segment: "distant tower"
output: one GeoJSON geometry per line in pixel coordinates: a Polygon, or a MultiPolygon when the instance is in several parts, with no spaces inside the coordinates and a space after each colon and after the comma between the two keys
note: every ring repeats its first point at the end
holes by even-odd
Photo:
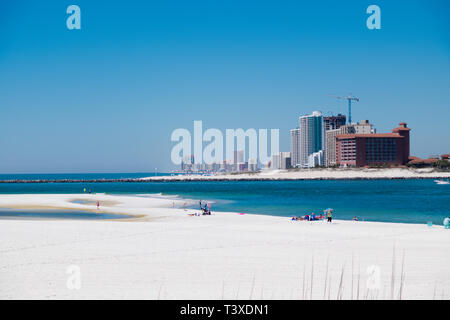
{"type": "Polygon", "coordinates": [[[291,152],[291,166],[295,168],[296,167],[300,164],[300,129],[299,128],[290,130],[291,144],[290,150],[291,152]]]}
{"type": "Polygon", "coordinates": [[[300,140],[300,158],[299,162],[300,166],[305,168],[308,167],[308,156],[323,149],[323,120],[322,113],[318,111],[314,111],[311,115],[302,116],[299,118],[300,140]]]}

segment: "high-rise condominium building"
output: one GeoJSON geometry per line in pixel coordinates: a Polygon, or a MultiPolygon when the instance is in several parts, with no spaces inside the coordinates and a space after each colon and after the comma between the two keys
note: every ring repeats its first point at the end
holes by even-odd
{"type": "Polygon", "coordinates": [[[299,128],[290,130],[291,142],[290,148],[291,152],[291,166],[295,168],[299,166],[300,164],[300,129],[299,128]]]}
{"type": "Polygon", "coordinates": [[[330,166],[335,164],[335,155],[336,151],[335,146],[335,135],[342,133],[339,129],[346,125],[346,116],[341,114],[336,115],[338,116],[327,116],[323,117],[324,135],[324,144],[323,148],[324,152],[322,160],[323,160],[322,165],[330,166]]]}
{"type": "Polygon", "coordinates": [[[306,115],[299,118],[300,125],[299,128],[300,132],[299,134],[300,138],[299,157],[299,166],[306,169],[309,165],[308,159],[309,155],[322,150],[323,146],[323,118],[321,112],[315,111],[310,115],[306,115]]]}
{"type": "Polygon", "coordinates": [[[338,129],[329,130],[325,132],[325,164],[327,167],[336,165],[336,136],[340,134],[342,134],[342,127],[338,129]]]}

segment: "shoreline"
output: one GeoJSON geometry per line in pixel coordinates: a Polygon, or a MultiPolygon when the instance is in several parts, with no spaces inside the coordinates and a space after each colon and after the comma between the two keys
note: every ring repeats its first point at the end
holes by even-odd
{"type": "MultiPolygon", "coordinates": [[[[126,215],[130,218],[106,219],[94,219],[88,221],[107,221],[134,222],[151,221],[163,218],[182,218],[191,214],[199,213],[199,209],[190,207],[197,204],[197,200],[170,196],[166,197],[162,196],[154,197],[152,193],[145,197],[137,196],[132,194],[128,195],[96,193],[88,194],[50,194],[41,193],[37,194],[0,194],[0,209],[13,210],[32,210],[41,211],[68,210],[105,213],[115,215],[126,215]],[[99,200],[101,209],[97,210],[95,202],[99,200]],[[88,202],[84,204],[73,202],[80,200],[88,202]],[[132,203],[136,201],[139,202],[137,206],[132,203]],[[182,208],[186,203],[186,209],[182,208]]],[[[232,211],[221,211],[213,210],[213,215],[242,215],[260,217],[269,217],[284,220],[291,220],[292,216],[283,216],[270,214],[232,211]]],[[[423,226],[427,223],[405,222],[380,221],[341,219],[333,218],[333,221],[340,222],[387,224],[414,226],[423,226]]],[[[317,224],[325,222],[325,219],[321,221],[296,221],[296,223],[317,224]]],[[[62,219],[54,218],[43,218],[43,220],[54,220],[59,221],[62,219]]],[[[444,226],[439,223],[433,223],[433,226],[440,227],[444,226]]],[[[32,219],[22,218],[21,220],[34,220],[32,219]]],[[[70,219],[73,220],[84,220],[82,219],[70,219]]]]}
{"type": "Polygon", "coordinates": [[[281,170],[272,170],[262,171],[255,173],[235,173],[221,174],[209,176],[195,175],[173,176],[161,176],[142,178],[142,180],[155,182],[158,181],[291,181],[314,180],[320,181],[323,180],[393,180],[422,179],[450,179],[450,172],[440,171],[436,171],[428,168],[424,169],[393,168],[384,169],[362,168],[353,168],[339,169],[321,168],[319,169],[281,170]]]}
{"type": "Polygon", "coordinates": [[[205,181],[286,181],[319,180],[383,180],[436,179],[450,179],[450,172],[446,171],[438,171],[429,168],[423,169],[392,168],[386,169],[375,169],[371,168],[357,169],[353,168],[341,169],[333,169],[324,168],[320,169],[282,170],[263,171],[252,173],[231,173],[208,175],[192,174],[190,175],[184,174],[160,176],[153,176],[140,178],[96,179],[22,179],[0,180],[0,184],[29,183],[132,183],[163,182],[205,181]]]}

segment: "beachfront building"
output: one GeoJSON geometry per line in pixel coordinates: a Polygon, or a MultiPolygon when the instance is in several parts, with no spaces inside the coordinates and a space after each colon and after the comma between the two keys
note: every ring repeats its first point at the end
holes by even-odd
{"type": "Polygon", "coordinates": [[[280,169],[280,154],[276,154],[271,156],[271,160],[270,169],[272,170],[276,170],[280,169]]]}
{"type": "Polygon", "coordinates": [[[196,171],[195,170],[196,168],[194,164],[194,155],[186,155],[188,156],[184,156],[181,162],[181,171],[188,172],[196,171]]]}
{"type": "Polygon", "coordinates": [[[341,133],[340,128],[346,125],[346,116],[341,114],[336,115],[338,116],[331,115],[333,116],[327,116],[323,117],[324,137],[324,144],[323,148],[324,152],[324,156],[323,165],[330,166],[335,164],[335,158],[336,150],[335,151],[336,140],[335,139],[336,135],[341,133]]]}
{"type": "Polygon", "coordinates": [[[290,130],[291,143],[290,147],[291,153],[290,151],[291,157],[291,167],[298,167],[300,164],[300,130],[301,129],[298,128],[290,130]]]}
{"type": "Polygon", "coordinates": [[[313,153],[308,156],[308,166],[309,168],[313,168],[319,166],[323,166],[324,164],[324,154],[323,150],[320,150],[320,151],[313,153]]]}
{"type": "Polygon", "coordinates": [[[336,136],[343,133],[340,127],[339,129],[335,129],[326,131],[325,134],[325,164],[327,167],[336,165],[336,136]]]}
{"type": "Polygon", "coordinates": [[[291,153],[289,152],[280,152],[280,169],[284,169],[282,170],[289,169],[291,166],[291,153]]]}
{"type": "Polygon", "coordinates": [[[314,111],[311,115],[307,115],[299,117],[299,131],[299,167],[304,168],[309,168],[309,155],[310,155],[323,149],[323,120],[322,113],[318,111],[314,111]]]}
{"type": "Polygon", "coordinates": [[[289,169],[291,166],[291,153],[289,152],[280,152],[279,154],[273,155],[271,156],[270,165],[270,169],[272,170],[285,169],[289,169]]]}
{"type": "Polygon", "coordinates": [[[241,162],[237,164],[237,171],[241,172],[246,171],[248,171],[248,162],[241,162]]]}
{"type": "Polygon", "coordinates": [[[245,151],[243,150],[237,150],[239,151],[234,151],[233,160],[233,167],[234,171],[240,171],[239,168],[240,168],[240,164],[242,164],[246,161],[244,161],[245,157],[245,151]]]}
{"type": "Polygon", "coordinates": [[[369,134],[376,133],[376,130],[372,124],[367,120],[363,120],[359,123],[354,123],[340,126],[338,129],[334,129],[325,131],[325,166],[334,166],[337,164],[336,157],[336,139],[337,135],[344,134],[369,134]]]}
{"type": "Polygon", "coordinates": [[[358,167],[376,165],[404,165],[408,162],[410,146],[410,129],[404,121],[398,127],[392,130],[392,133],[384,133],[340,134],[336,136],[336,161],[339,166],[349,166],[358,167]]]}
{"type": "Polygon", "coordinates": [[[258,164],[257,160],[252,158],[253,159],[249,159],[248,164],[248,171],[257,171],[258,169],[257,162],[258,164]]]}

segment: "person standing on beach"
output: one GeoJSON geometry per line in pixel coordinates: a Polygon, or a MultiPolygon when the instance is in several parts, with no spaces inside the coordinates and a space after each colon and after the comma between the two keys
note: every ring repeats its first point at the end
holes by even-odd
{"type": "Polygon", "coordinates": [[[97,201],[97,211],[99,209],[99,205],[100,205],[99,201],[97,201]]]}
{"type": "Polygon", "coordinates": [[[327,215],[327,222],[330,222],[331,224],[332,220],[332,211],[330,210],[328,210],[327,215]]]}

